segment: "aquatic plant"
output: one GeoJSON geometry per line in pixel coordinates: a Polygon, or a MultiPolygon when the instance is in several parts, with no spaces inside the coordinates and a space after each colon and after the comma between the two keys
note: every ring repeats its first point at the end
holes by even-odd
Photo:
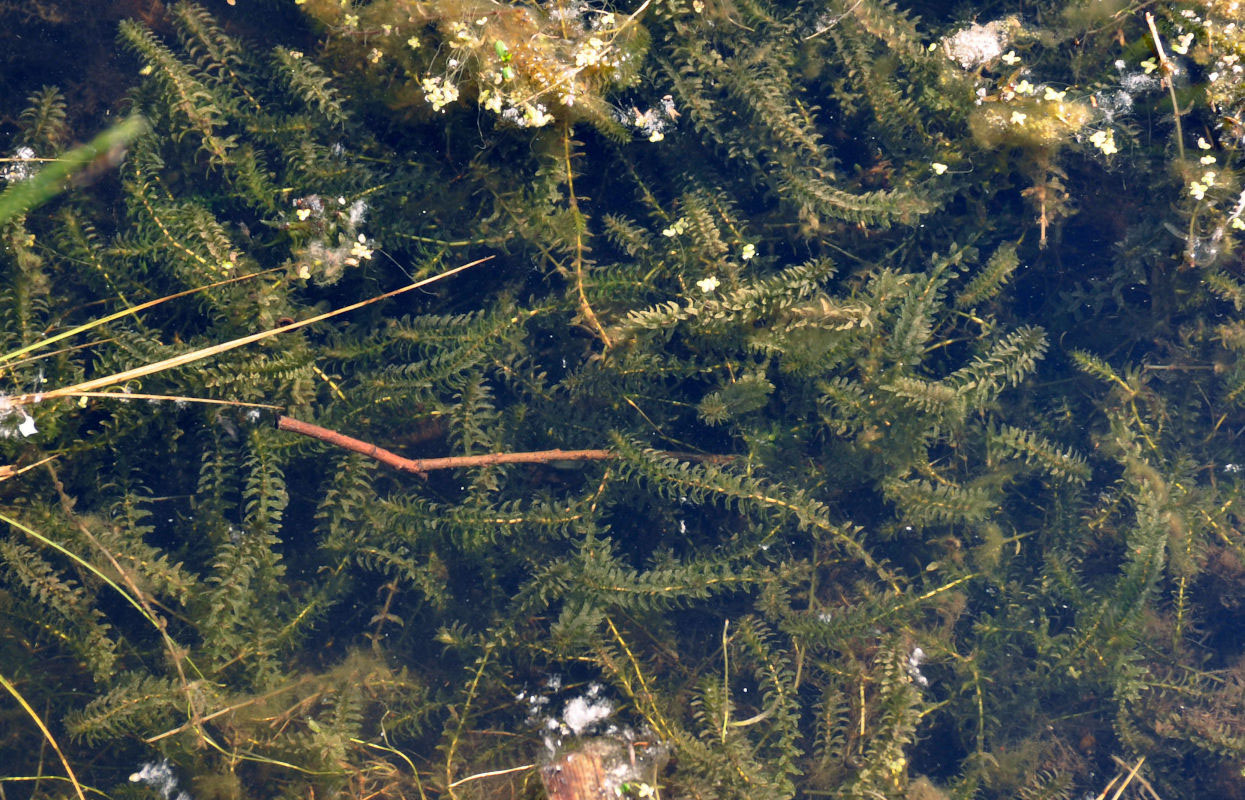
{"type": "MultiPolygon", "coordinates": [[[[1238,515],[1243,290],[1237,248],[1241,31],[1221,1],[1155,8],[1151,17],[1111,3],[1044,4],[978,22],[915,16],[876,0],[776,3],[682,0],[613,5],[306,0],[307,30],[275,27],[258,43],[190,2],[175,3],[158,25],[127,20],[118,33],[136,76],[128,104],[148,129],[55,198],[3,220],[4,457],[9,465],[0,489],[0,677],[27,709],[6,705],[0,779],[64,795],[67,776],[29,742],[54,739],[79,786],[130,797],[178,784],[195,798],[536,796],[540,771],[576,752],[675,756],[655,779],[619,783],[623,795],[701,798],[1070,797],[1106,791],[1180,797],[1239,793],[1245,744],[1239,627],[1244,561],[1238,515]],[[397,471],[365,457],[371,444],[405,460],[459,456],[456,469],[397,471]],[[106,393],[53,391],[116,374],[135,376],[106,393]],[[410,283],[485,257],[485,263],[414,293],[410,283]],[[199,351],[276,330],[207,359],[199,351]],[[80,325],[82,339],[31,349],[80,325]]],[[[72,139],[62,93],[33,87],[2,174],[15,190],[72,139]]],[[[235,24],[285,12],[259,6],[235,24]]]]}

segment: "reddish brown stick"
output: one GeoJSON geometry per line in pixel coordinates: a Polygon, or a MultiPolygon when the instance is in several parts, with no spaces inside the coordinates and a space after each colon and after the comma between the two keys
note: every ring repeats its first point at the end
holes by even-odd
{"type": "Polygon", "coordinates": [[[546,463],[560,461],[593,461],[614,459],[618,456],[611,451],[599,449],[579,450],[551,450],[511,453],[495,453],[472,456],[460,456],[424,459],[408,459],[370,443],[359,440],[313,424],[297,420],[280,414],[277,423],[278,429],[297,433],[319,439],[339,447],[365,455],[397,469],[422,474],[434,470],[468,467],[477,467],[508,463],[546,463]]]}

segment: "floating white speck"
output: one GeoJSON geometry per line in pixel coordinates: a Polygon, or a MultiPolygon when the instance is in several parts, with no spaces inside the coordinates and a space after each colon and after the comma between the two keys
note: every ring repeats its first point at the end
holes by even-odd
{"type": "Polygon", "coordinates": [[[613,710],[612,705],[608,700],[602,700],[592,701],[585,697],[577,697],[568,702],[563,712],[563,722],[575,735],[580,735],[591,726],[600,721],[609,717],[613,710]]]}

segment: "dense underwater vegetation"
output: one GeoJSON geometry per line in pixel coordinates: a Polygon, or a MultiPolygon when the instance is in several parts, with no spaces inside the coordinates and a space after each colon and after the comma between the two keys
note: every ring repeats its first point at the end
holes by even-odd
{"type": "MultiPolygon", "coordinates": [[[[1160,4],[1103,0],[909,8],[873,0],[670,0],[498,3],[491,0],[237,0],[237,5],[141,4],[117,31],[127,93],[106,118],[72,105],[82,88],[29,85],[26,105],[0,132],[3,402],[0,501],[0,785],[5,797],[440,798],[543,797],[537,769],[556,743],[597,728],[672,758],[653,783],[620,786],[622,795],[672,798],[1245,798],[1245,397],[1245,187],[1245,12],[1235,0],[1160,4]],[[415,458],[589,449],[593,461],[541,456],[414,473],[276,427],[282,414],[415,458]],[[56,157],[126,116],[130,127],[88,152],[72,179],[50,181],[56,157]],[[460,273],[306,326],[290,325],[480,260],[460,273]],[[285,332],[208,355],[199,351],[286,326],[285,332]],[[53,197],[13,199],[43,175],[53,197]]],[[[25,9],[70,25],[82,10],[48,0],[25,9]]]]}

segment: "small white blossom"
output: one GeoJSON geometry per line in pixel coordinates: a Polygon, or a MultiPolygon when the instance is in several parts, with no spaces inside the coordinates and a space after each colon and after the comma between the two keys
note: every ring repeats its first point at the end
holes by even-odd
{"type": "Polygon", "coordinates": [[[597,65],[601,62],[607,48],[606,44],[600,39],[596,37],[591,37],[585,44],[578,49],[575,55],[575,63],[577,67],[581,67],[597,65]]]}
{"type": "Polygon", "coordinates": [[[1112,155],[1118,153],[1118,148],[1115,142],[1113,130],[1107,130],[1105,131],[1097,131],[1090,136],[1090,142],[1102,152],[1107,155],[1112,155]]]}
{"type": "Polygon", "coordinates": [[[447,105],[458,99],[459,95],[458,87],[441,76],[431,76],[421,81],[421,88],[424,92],[426,99],[435,111],[440,111],[447,105]]]}
{"type": "Polygon", "coordinates": [[[500,114],[502,107],[502,99],[501,95],[487,88],[483,88],[479,94],[479,102],[482,107],[494,113],[500,114]]]}
{"type": "Polygon", "coordinates": [[[695,282],[700,291],[706,294],[712,293],[714,291],[719,287],[720,283],[719,279],[715,276],[710,276],[702,280],[695,282]]]}
{"type": "Polygon", "coordinates": [[[373,255],[373,250],[367,246],[366,238],[363,234],[359,234],[357,241],[353,243],[350,252],[351,257],[346,260],[349,264],[353,258],[353,265],[357,265],[358,261],[363,260],[370,260],[373,255]]]}
{"type": "Polygon", "coordinates": [[[548,124],[553,121],[553,117],[547,113],[546,107],[542,104],[537,103],[533,105],[528,105],[525,109],[525,114],[520,124],[529,127],[541,127],[548,124]]]}

